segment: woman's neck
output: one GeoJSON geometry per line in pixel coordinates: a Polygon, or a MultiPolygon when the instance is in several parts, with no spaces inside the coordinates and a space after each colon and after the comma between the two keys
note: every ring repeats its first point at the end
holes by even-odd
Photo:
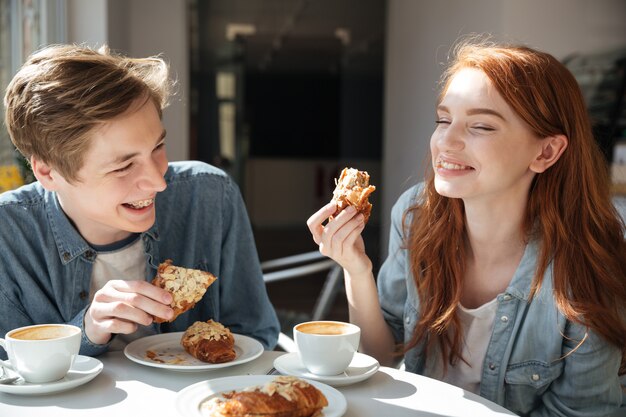
{"type": "Polygon", "coordinates": [[[523,226],[525,205],[508,203],[498,204],[491,202],[480,205],[474,202],[466,202],[465,206],[467,235],[466,240],[466,263],[461,300],[461,304],[468,308],[475,308],[491,300],[499,294],[505,291],[514,275],[525,250],[525,237],[523,233],[523,226]]]}

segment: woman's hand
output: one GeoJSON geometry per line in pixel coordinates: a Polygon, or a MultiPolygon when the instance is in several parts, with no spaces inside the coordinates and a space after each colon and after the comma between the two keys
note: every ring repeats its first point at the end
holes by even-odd
{"type": "Polygon", "coordinates": [[[336,204],[331,202],[315,213],[306,222],[315,242],[319,247],[320,253],[334,260],[353,276],[357,276],[371,272],[372,262],[366,254],[363,239],[361,234],[365,226],[363,215],[358,213],[354,207],[350,206],[345,209],[331,221],[324,225],[322,224],[336,211],[336,204]]]}
{"type": "Polygon", "coordinates": [[[139,325],[150,325],[153,321],[153,317],[156,316],[168,319],[172,317],[174,313],[169,305],[173,299],[170,293],[145,281],[135,281],[111,280],[105,284],[103,288],[96,292],[91,305],[85,315],[85,333],[91,342],[97,344],[103,344],[108,342],[113,334],[121,333],[128,334],[135,332],[139,325]]]}

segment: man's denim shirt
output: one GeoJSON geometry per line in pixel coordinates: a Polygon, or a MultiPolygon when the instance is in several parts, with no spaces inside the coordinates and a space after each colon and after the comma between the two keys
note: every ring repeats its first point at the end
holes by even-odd
{"type": "MultiPolygon", "coordinates": [[[[566,319],[556,306],[552,291],[552,268],[548,268],[540,290],[531,301],[529,294],[538,256],[537,242],[531,242],[527,246],[521,262],[505,292],[497,296],[498,305],[492,334],[483,364],[480,395],[522,416],[581,416],[598,417],[607,415],[621,404],[622,395],[618,374],[621,357],[619,349],[585,328],[566,319]],[[575,350],[579,342],[586,337],[585,341],[575,350]]],[[[420,186],[415,186],[404,193],[393,207],[388,257],[382,266],[378,277],[379,297],[384,316],[398,343],[408,343],[418,319],[420,305],[409,264],[403,237],[407,228],[402,226],[402,217],[406,210],[417,201],[420,186]]],[[[422,344],[405,353],[406,370],[421,374],[425,371],[425,359],[422,344]]],[[[410,216],[406,216],[405,225],[410,224],[410,216]]]]}
{"type": "MultiPolygon", "coordinates": [[[[171,258],[176,265],[209,271],[218,277],[194,308],[180,316],[172,323],[152,324],[154,333],[183,331],[195,321],[216,320],[227,326],[235,333],[248,335],[260,341],[266,349],[272,349],[277,341],[279,325],[275,312],[268,298],[248,217],[238,188],[223,171],[201,162],[171,162],[165,177],[167,189],[156,196],[156,223],[141,235],[146,254],[146,280],[150,281],[155,276],[158,263],[171,258]]],[[[89,304],[90,279],[96,253],[74,228],[62,210],[55,193],[44,190],[38,182],[0,195],[0,335],[16,327],[41,323],[69,323],[83,328],[84,316],[89,304]]],[[[85,337],[84,330],[80,354],[93,356],[107,351],[108,345],[94,345],[85,337]]]]}

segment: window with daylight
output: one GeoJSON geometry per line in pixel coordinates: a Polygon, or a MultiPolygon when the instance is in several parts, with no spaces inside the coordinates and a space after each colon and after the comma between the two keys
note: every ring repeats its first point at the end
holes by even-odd
{"type": "MultiPolygon", "coordinates": [[[[65,0],[0,0],[0,90],[3,94],[12,77],[25,60],[30,54],[48,43],[55,43],[65,41],[65,0]]],[[[15,188],[24,183],[33,180],[26,162],[19,156],[11,142],[3,122],[0,126],[0,192],[15,188]]],[[[0,111],[4,118],[4,103],[0,99],[0,111]]]]}

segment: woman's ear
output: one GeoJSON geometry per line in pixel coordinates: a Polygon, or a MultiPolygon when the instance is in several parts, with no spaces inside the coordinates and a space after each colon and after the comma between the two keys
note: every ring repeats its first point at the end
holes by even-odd
{"type": "Polygon", "coordinates": [[[545,171],[555,163],[556,163],[566,149],[569,141],[565,135],[556,135],[547,137],[541,140],[541,152],[532,162],[530,166],[531,171],[538,173],[541,173],[545,171]]]}
{"type": "Polygon", "coordinates": [[[55,191],[57,188],[57,184],[56,175],[53,175],[53,168],[49,166],[49,165],[33,156],[31,156],[30,161],[31,167],[34,175],[44,188],[49,191],[55,191]]]}

